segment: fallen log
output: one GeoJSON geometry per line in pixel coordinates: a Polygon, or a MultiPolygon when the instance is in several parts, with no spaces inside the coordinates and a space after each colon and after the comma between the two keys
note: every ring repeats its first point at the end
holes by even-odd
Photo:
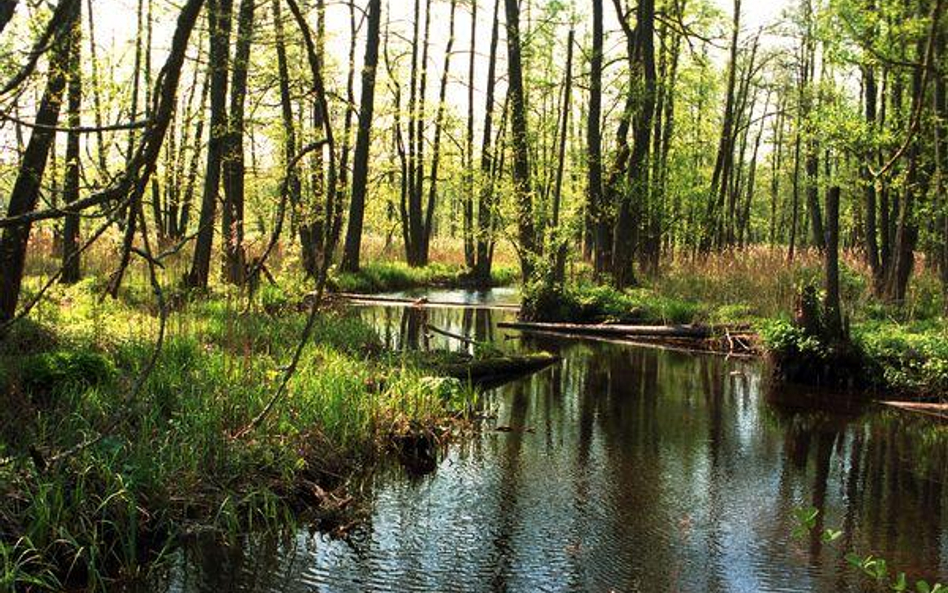
{"type": "Polygon", "coordinates": [[[676,338],[702,339],[725,334],[725,328],[720,328],[704,325],[639,325],[617,324],[586,324],[539,322],[521,322],[501,322],[497,325],[502,328],[537,331],[564,333],[583,335],[600,336],[676,338]]]}
{"type": "Polygon", "coordinates": [[[471,359],[466,361],[445,363],[436,365],[437,371],[441,374],[462,380],[468,380],[476,384],[495,383],[534,373],[547,367],[559,361],[560,357],[547,352],[539,352],[523,355],[508,355],[483,359],[471,359]]]}
{"type": "Polygon", "coordinates": [[[885,400],[878,403],[890,407],[931,417],[944,421],[948,421],[948,404],[942,403],[934,403],[885,400]]]}

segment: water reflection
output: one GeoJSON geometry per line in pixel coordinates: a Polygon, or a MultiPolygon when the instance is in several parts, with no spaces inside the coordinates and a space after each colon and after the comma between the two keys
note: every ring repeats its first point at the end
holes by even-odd
{"type": "Polygon", "coordinates": [[[387,468],[372,480],[372,517],[357,538],[347,544],[302,532],[284,541],[261,537],[233,547],[191,546],[184,551],[166,589],[174,591],[361,591],[365,590],[422,591],[857,591],[865,585],[841,558],[844,548],[877,554],[916,577],[948,579],[942,480],[948,463],[943,430],[920,420],[816,394],[769,390],[757,364],[604,343],[525,336],[519,339],[495,327],[499,312],[373,308],[362,311],[390,347],[470,347],[439,335],[427,335],[426,324],[516,348],[557,350],[563,364],[495,390],[490,397],[503,433],[486,428],[481,436],[452,447],[433,475],[408,481],[397,468],[387,468]],[[825,546],[819,539],[793,540],[793,509],[807,504],[819,508],[821,525],[845,530],[840,542],[825,546]]]}

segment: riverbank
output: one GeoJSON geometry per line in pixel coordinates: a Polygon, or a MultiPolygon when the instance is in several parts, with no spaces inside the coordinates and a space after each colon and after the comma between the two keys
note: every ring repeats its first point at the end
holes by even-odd
{"type": "MultiPolygon", "coordinates": [[[[750,251],[740,260],[725,255],[711,256],[696,262],[682,262],[668,268],[661,276],[642,280],[638,287],[620,291],[583,277],[559,287],[533,286],[525,290],[520,318],[538,325],[536,329],[549,331],[557,325],[584,324],[604,325],[607,329],[616,325],[655,326],[666,328],[662,337],[609,330],[641,341],[676,342],[679,346],[723,352],[756,352],[773,360],[809,359],[819,366],[828,366],[830,375],[834,374],[834,353],[793,324],[792,317],[800,287],[820,284],[820,262],[813,254],[801,254],[797,263],[788,267],[778,252],[750,251]],[[731,338],[737,333],[741,338],[736,342],[731,338]]],[[[901,307],[887,304],[873,297],[867,273],[854,257],[847,257],[841,271],[841,291],[853,349],[846,358],[855,358],[855,366],[837,383],[891,397],[932,401],[948,399],[948,325],[943,314],[944,298],[934,273],[920,271],[901,307]]],[[[602,333],[602,328],[592,328],[590,333],[602,333]]],[[[579,333],[579,329],[567,329],[567,333],[579,333]]]]}
{"type": "Polygon", "coordinates": [[[509,266],[495,266],[491,272],[490,281],[486,284],[477,279],[462,265],[439,263],[432,263],[423,267],[413,268],[404,263],[396,261],[377,261],[364,264],[358,272],[338,272],[331,277],[331,288],[338,292],[368,294],[392,292],[423,288],[472,288],[483,289],[495,287],[511,286],[519,280],[519,270],[509,266]]]}
{"type": "Polygon", "coordinates": [[[466,363],[490,364],[491,351],[447,365],[419,354],[405,355],[385,351],[372,327],[338,309],[321,312],[285,395],[256,429],[247,431],[275,393],[307,321],[297,298],[270,286],[252,303],[224,289],[191,301],[184,295],[168,295],[173,304],[160,351],[153,349],[161,326],[154,300],[144,285],[131,284],[116,301],[101,298],[100,281],[90,279],[72,287],[56,286],[29,318],[15,325],[0,345],[0,383],[15,403],[0,414],[0,589],[31,584],[56,587],[67,581],[104,589],[112,579],[134,578],[176,538],[193,531],[233,534],[246,529],[285,526],[303,518],[330,528],[349,512],[350,500],[342,489],[347,478],[370,464],[383,451],[402,448],[417,437],[440,440],[460,427],[477,404],[477,393],[458,377],[466,363]],[[139,385],[154,355],[154,369],[139,385]]]}

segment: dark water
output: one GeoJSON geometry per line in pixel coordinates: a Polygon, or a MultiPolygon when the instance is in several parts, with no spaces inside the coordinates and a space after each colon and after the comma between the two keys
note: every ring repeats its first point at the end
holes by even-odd
{"type": "Polygon", "coordinates": [[[775,392],[767,388],[761,364],[599,342],[531,337],[496,329],[497,311],[429,310],[426,321],[399,308],[372,308],[361,311],[392,345],[424,345],[423,322],[516,349],[545,349],[561,353],[563,364],[493,391],[488,398],[497,418],[480,435],[451,447],[433,474],[418,478],[392,467],[376,475],[369,485],[370,520],[346,543],[304,531],[285,539],[249,536],[242,546],[196,545],[181,551],[164,591],[704,591],[860,591],[866,583],[841,559],[844,549],[876,554],[913,576],[948,580],[948,544],[943,481],[948,462],[945,431],[924,421],[870,406],[813,404],[839,400],[826,394],[775,392]],[[805,506],[820,508],[822,525],[844,530],[843,537],[826,546],[817,538],[793,538],[793,509],[805,506]],[[509,433],[490,430],[493,425],[513,428],[509,433]]]}

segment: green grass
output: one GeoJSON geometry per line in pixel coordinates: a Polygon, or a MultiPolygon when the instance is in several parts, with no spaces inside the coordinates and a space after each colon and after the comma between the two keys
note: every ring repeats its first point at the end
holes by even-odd
{"type": "Polygon", "coordinates": [[[65,579],[105,589],[110,578],[136,577],[147,560],[190,524],[228,530],[283,525],[292,520],[294,507],[317,505],[305,484],[314,482],[329,490],[388,445],[393,437],[413,428],[438,426],[470,407],[473,394],[457,381],[429,377],[413,360],[382,354],[376,333],[357,319],[331,310],[321,314],[287,393],[259,430],[244,439],[231,437],[259,413],[274,392],[305,324],[305,313],[290,304],[298,300],[273,289],[253,307],[227,293],[212,294],[207,300],[181,304],[168,321],[166,341],[156,364],[138,397],[129,401],[129,389],[151,355],[158,326],[155,312],[131,299],[101,301],[92,281],[70,288],[60,288],[3,342],[0,352],[0,385],[9,403],[0,412],[0,591],[65,579]],[[37,464],[34,449],[44,460],[98,435],[103,437],[63,461],[44,469],[37,464]]]}
{"type": "MultiPolygon", "coordinates": [[[[473,281],[468,270],[460,266],[438,263],[432,263],[424,267],[414,268],[400,262],[372,262],[362,266],[358,273],[338,273],[332,278],[333,287],[340,292],[365,293],[381,293],[428,287],[451,288],[473,286],[473,281]]],[[[517,282],[519,272],[511,267],[494,266],[491,276],[491,286],[506,286],[517,282]]]]}
{"type": "Polygon", "coordinates": [[[565,321],[579,323],[606,323],[675,324],[694,323],[708,319],[711,312],[700,304],[659,294],[650,289],[640,288],[621,291],[605,285],[597,285],[587,282],[578,282],[555,288],[534,286],[525,291],[523,298],[523,316],[534,321],[565,321]]]}

